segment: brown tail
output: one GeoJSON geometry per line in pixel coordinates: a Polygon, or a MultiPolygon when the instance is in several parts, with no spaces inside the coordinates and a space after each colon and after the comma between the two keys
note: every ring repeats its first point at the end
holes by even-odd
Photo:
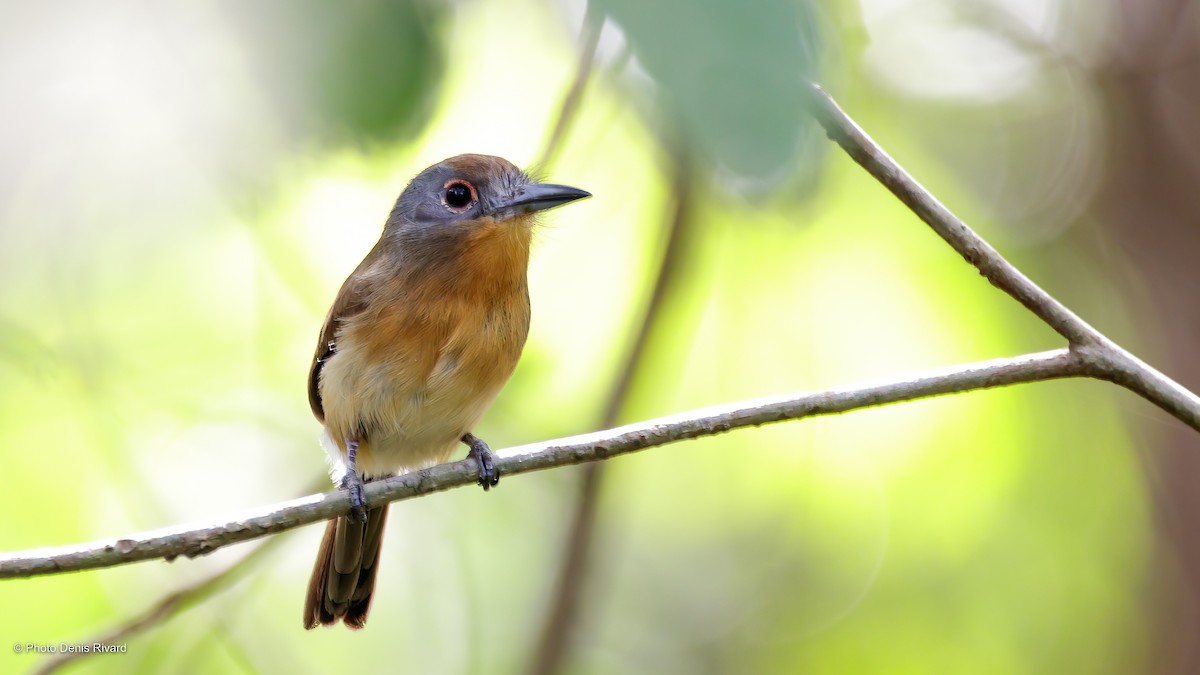
{"type": "Polygon", "coordinates": [[[309,583],[304,611],[304,625],[307,630],[319,625],[332,625],[341,619],[350,629],[359,629],[364,626],[370,606],[381,548],[381,541],[387,514],[387,506],[368,510],[366,523],[351,523],[347,518],[337,518],[328,522],[309,583]]]}

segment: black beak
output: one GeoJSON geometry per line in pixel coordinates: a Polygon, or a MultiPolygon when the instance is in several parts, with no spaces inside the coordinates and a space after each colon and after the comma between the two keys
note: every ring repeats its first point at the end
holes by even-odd
{"type": "Polygon", "coordinates": [[[495,211],[503,217],[509,217],[549,209],[593,196],[589,192],[568,186],[554,184],[532,183],[520,188],[511,198],[496,205],[495,211]]]}

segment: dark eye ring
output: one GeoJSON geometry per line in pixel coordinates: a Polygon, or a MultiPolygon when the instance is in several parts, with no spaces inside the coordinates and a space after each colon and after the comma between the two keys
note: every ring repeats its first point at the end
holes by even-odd
{"type": "Polygon", "coordinates": [[[443,199],[446,206],[452,211],[461,213],[466,210],[477,201],[477,194],[474,186],[468,182],[461,180],[451,180],[444,186],[443,199]]]}

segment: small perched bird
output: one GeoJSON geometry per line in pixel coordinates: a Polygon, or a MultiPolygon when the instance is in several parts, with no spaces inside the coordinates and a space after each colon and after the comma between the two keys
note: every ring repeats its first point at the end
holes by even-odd
{"type": "Polygon", "coordinates": [[[527,336],[530,318],[527,272],[534,213],[591,196],[577,188],[535,182],[506,159],[482,155],[459,155],[429,167],[412,180],[398,198],[378,242],[341,287],[322,327],[309,377],[308,390],[312,411],[325,428],[323,443],[331,459],[333,479],[350,494],[351,514],[328,522],[308,588],[303,622],[307,629],[343,621],[350,629],[364,626],[375,582],[387,506],[365,509],[363,482],[446,461],[460,441],[479,464],[479,481],[486,491],[500,479],[489,447],[471,432],[514,370],[527,336]]]}

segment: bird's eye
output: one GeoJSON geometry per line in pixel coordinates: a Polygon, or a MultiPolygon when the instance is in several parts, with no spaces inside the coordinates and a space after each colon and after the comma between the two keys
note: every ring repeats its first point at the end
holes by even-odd
{"type": "Polygon", "coordinates": [[[456,212],[460,212],[464,211],[474,203],[477,199],[475,188],[468,182],[459,180],[455,180],[448,183],[445,187],[443,195],[443,200],[447,207],[456,212]]]}

